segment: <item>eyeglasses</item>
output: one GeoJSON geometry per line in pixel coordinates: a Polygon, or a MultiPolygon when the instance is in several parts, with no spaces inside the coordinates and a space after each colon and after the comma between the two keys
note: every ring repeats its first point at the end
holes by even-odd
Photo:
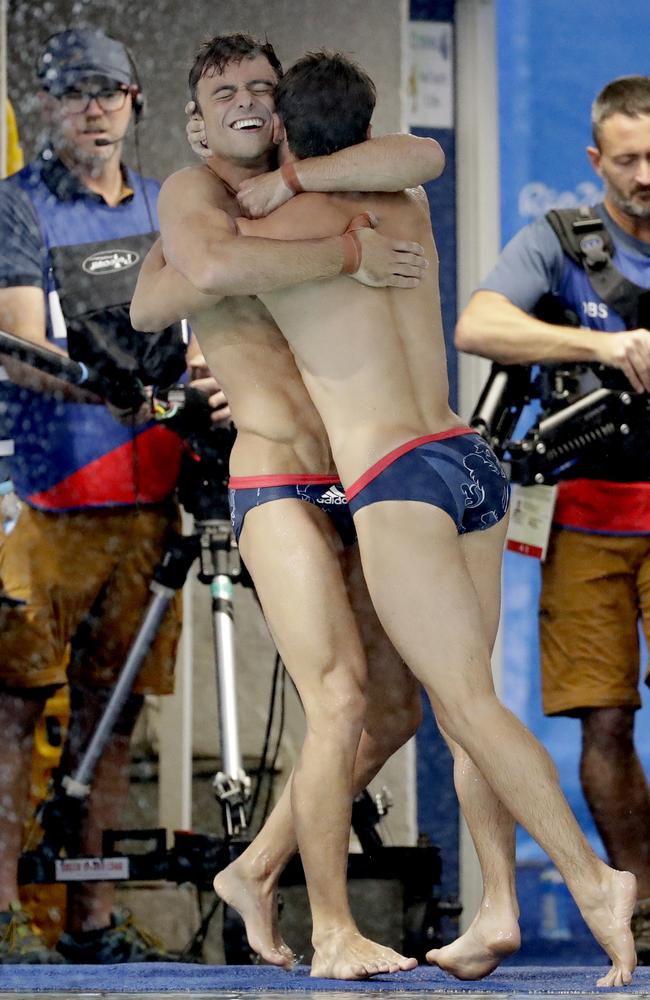
{"type": "Polygon", "coordinates": [[[59,99],[64,109],[70,113],[84,113],[88,108],[92,100],[96,100],[100,108],[105,112],[113,112],[121,110],[125,104],[127,96],[130,92],[129,88],[120,88],[116,89],[108,89],[86,92],[71,90],[65,92],[59,99]]]}

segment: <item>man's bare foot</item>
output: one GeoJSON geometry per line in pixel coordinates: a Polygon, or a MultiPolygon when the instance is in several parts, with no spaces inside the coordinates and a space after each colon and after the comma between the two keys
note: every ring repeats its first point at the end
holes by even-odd
{"type": "Polygon", "coordinates": [[[214,890],[221,899],[239,913],[245,924],[247,938],[251,949],[269,964],[291,969],[296,961],[296,956],[282,938],[278,925],[277,886],[275,882],[269,883],[264,879],[254,877],[247,872],[242,864],[236,860],[217,874],[213,882],[214,890]]]}
{"type": "Polygon", "coordinates": [[[374,942],[364,937],[357,930],[341,930],[323,937],[316,944],[311,966],[311,977],[350,980],[363,980],[375,975],[411,970],[417,967],[417,960],[413,958],[406,958],[390,948],[374,942]]]}
{"type": "Polygon", "coordinates": [[[521,941],[519,926],[516,917],[511,913],[499,915],[481,909],[466,932],[452,943],[439,949],[433,949],[426,954],[426,960],[461,980],[478,980],[488,975],[499,965],[502,960],[519,949],[521,941]]]}
{"type": "Polygon", "coordinates": [[[632,979],[632,974],[636,966],[636,955],[633,937],[630,928],[630,923],[636,899],[636,878],[632,873],[618,871],[605,867],[598,898],[592,904],[580,905],[582,915],[598,942],[608,954],[612,964],[607,974],[597,981],[598,987],[610,987],[628,985],[632,979]]]}

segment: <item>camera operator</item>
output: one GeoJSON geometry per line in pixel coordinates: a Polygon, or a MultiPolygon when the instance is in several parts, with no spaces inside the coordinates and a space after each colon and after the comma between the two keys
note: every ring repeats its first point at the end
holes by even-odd
{"type": "MultiPolygon", "coordinates": [[[[650,488],[643,462],[647,444],[627,467],[613,457],[604,455],[593,478],[577,478],[560,484],[547,558],[542,568],[540,619],[542,690],[545,714],[579,717],[582,728],[581,780],[584,793],[612,865],[636,873],[640,895],[632,925],[640,960],[650,961],[650,792],[634,744],[635,711],[640,707],[638,625],[640,613],[647,642],[650,635],[650,488]]],[[[568,253],[546,217],[533,222],[514,237],[459,319],[455,340],[459,349],[507,364],[596,362],[622,370],[637,393],[650,391],[650,336],[647,304],[650,285],[650,76],[626,76],[607,83],[592,106],[593,145],[586,148],[591,164],[605,184],[604,200],[590,213],[604,223],[601,237],[586,242],[586,250],[600,253],[609,233],[614,248],[608,268],[616,281],[628,278],[615,308],[604,291],[598,294],[586,271],[568,253]],[[578,316],[579,327],[550,324],[532,315],[540,299],[551,293],[578,316]]],[[[596,284],[602,291],[606,272],[602,257],[596,264],[596,284]]]]}
{"type": "MultiPolygon", "coordinates": [[[[3,633],[0,673],[0,963],[108,963],[165,959],[165,954],[139,934],[128,915],[113,911],[114,885],[107,882],[86,882],[70,887],[66,930],[55,951],[47,949],[18,902],[17,868],[28,796],[34,726],[49,695],[70,677],[72,718],[63,767],[70,771],[93,731],[150,598],[149,582],[177,516],[173,495],[183,443],[168,429],[106,407],[100,398],[8,357],[3,360],[12,381],[9,400],[15,451],[11,475],[23,506],[17,524],[0,551],[0,573],[8,596],[27,602],[15,609],[3,633]]],[[[83,28],[58,32],[47,41],[38,66],[39,97],[50,142],[37,159],[0,184],[0,327],[29,340],[65,352],[91,366],[106,364],[148,385],[173,383],[186,369],[188,352],[179,327],[168,329],[139,353],[119,281],[132,273],[154,238],[157,183],[128,170],[121,160],[123,141],[132,119],[140,116],[143,100],[134,62],[125,46],[102,32],[83,28]]],[[[100,854],[102,830],[118,825],[128,789],[130,736],[145,693],[170,693],[180,625],[180,595],[176,595],[146,658],[132,694],[99,765],[76,846],[80,854],[100,854]]]]}

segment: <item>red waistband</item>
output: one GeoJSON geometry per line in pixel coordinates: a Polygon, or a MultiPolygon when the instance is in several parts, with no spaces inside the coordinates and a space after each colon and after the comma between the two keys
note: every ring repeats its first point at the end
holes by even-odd
{"type": "Polygon", "coordinates": [[[334,475],[316,475],[302,474],[298,475],[284,474],[276,474],[274,475],[250,476],[234,476],[229,479],[229,488],[234,490],[291,485],[306,485],[335,484],[341,481],[334,475]]]}
{"type": "Polygon", "coordinates": [[[461,426],[433,434],[422,436],[408,441],[394,449],[376,462],[345,490],[349,502],[356,495],[385,469],[401,456],[423,444],[438,440],[474,433],[469,426],[461,426]]]}

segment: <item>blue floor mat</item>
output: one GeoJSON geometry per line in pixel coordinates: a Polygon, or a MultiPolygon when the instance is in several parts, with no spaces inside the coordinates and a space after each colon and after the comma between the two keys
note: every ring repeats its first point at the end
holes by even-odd
{"type": "MultiPolygon", "coordinates": [[[[370,993],[387,992],[546,994],[570,994],[621,993],[623,989],[597,990],[595,981],[607,971],[607,965],[572,967],[503,967],[482,981],[461,982],[435,968],[419,967],[411,972],[374,977],[370,981],[357,982],[310,978],[308,966],[300,966],[290,972],[268,966],[201,966],[172,963],[144,963],[108,966],[35,966],[3,965],[0,974],[0,991],[25,993],[98,992],[123,993],[225,992],[236,993],[254,991],[259,993],[287,991],[350,992],[370,993]]],[[[650,966],[637,969],[632,985],[623,990],[628,995],[650,994],[650,966]]]]}

